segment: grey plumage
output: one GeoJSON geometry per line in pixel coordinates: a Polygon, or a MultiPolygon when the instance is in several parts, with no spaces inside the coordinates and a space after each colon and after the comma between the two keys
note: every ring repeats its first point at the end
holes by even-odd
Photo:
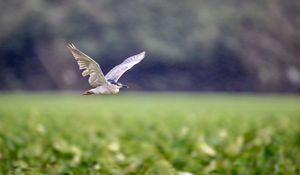
{"type": "Polygon", "coordinates": [[[128,70],[132,68],[135,64],[139,63],[144,57],[145,56],[145,52],[143,52],[137,55],[132,56],[126,59],[120,64],[116,66],[108,72],[105,76],[106,79],[109,80],[113,80],[117,82],[120,77],[128,70]]]}

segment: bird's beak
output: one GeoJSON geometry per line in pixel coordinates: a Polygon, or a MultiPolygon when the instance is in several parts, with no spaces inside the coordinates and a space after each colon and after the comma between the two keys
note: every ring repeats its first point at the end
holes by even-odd
{"type": "Polygon", "coordinates": [[[126,85],[122,85],[121,89],[122,88],[128,88],[130,87],[126,85]]]}

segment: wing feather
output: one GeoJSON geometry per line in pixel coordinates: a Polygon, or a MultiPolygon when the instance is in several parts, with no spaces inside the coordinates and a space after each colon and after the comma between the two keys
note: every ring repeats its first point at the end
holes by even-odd
{"type": "Polygon", "coordinates": [[[88,81],[91,86],[96,87],[102,85],[106,83],[106,80],[102,71],[98,63],[95,61],[90,57],[82,52],[73,45],[72,43],[67,46],[70,51],[74,57],[78,64],[80,70],[83,70],[82,75],[84,77],[88,75],[90,76],[88,81]]]}
{"type": "Polygon", "coordinates": [[[130,69],[135,65],[139,63],[144,57],[145,56],[145,52],[141,52],[141,53],[130,57],[126,59],[120,64],[116,66],[108,72],[105,76],[105,77],[107,80],[111,80],[118,81],[118,80],[126,71],[130,69]]]}

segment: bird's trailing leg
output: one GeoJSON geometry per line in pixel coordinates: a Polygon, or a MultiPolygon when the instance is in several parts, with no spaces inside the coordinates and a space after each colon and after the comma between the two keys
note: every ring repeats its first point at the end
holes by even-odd
{"type": "Polygon", "coordinates": [[[95,94],[93,92],[89,91],[84,91],[86,92],[82,93],[82,95],[90,95],[95,94]]]}

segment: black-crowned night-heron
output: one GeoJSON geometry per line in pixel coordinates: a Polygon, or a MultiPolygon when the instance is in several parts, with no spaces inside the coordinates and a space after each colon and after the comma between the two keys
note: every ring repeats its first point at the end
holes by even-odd
{"type": "Polygon", "coordinates": [[[145,54],[145,52],[141,52],[141,53],[130,57],[126,59],[120,64],[116,66],[112,69],[104,76],[104,75],[98,63],[75,47],[74,44],[69,44],[68,47],[78,64],[80,70],[83,69],[82,76],[84,77],[88,75],[90,76],[88,81],[91,86],[96,88],[94,88],[84,92],[83,95],[100,94],[114,94],[118,93],[120,88],[128,88],[128,86],[124,85],[123,84],[118,82],[118,79],[128,70],[138,63],[144,58],[145,54]]]}

